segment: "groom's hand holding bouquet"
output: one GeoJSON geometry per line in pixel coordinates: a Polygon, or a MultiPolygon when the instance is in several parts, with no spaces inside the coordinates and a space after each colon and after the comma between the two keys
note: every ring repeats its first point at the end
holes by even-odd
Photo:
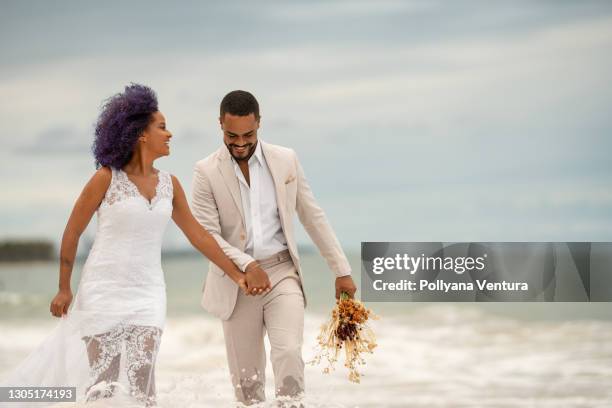
{"type": "Polygon", "coordinates": [[[335,298],[338,300],[343,292],[347,293],[350,298],[354,298],[354,295],[357,289],[355,285],[351,276],[347,275],[345,276],[337,277],[335,281],[335,298]]]}

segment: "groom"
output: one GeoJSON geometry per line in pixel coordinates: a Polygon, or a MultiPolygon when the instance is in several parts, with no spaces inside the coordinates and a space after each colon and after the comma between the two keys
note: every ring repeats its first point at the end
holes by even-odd
{"type": "Polygon", "coordinates": [[[300,267],[293,226],[295,213],[335,275],[336,298],[343,290],[352,297],[356,290],[351,274],[351,268],[323,211],[317,204],[295,152],[291,149],[258,141],[260,118],[258,102],[250,92],[237,90],[226,95],[221,102],[219,119],[223,135],[224,146],[196,164],[194,172],[192,207],[195,217],[215,238],[224,251],[244,273],[247,288],[245,292],[220,269],[211,263],[203,291],[202,306],[212,314],[222,319],[229,368],[237,400],[246,404],[264,401],[266,355],[264,345],[264,333],[268,333],[277,396],[296,397],[304,391],[304,363],[301,356],[305,300],[303,289],[303,272],[300,267]]]}

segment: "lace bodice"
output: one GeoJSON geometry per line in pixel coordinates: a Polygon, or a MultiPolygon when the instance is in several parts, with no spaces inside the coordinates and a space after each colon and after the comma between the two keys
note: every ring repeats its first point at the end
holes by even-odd
{"type": "Polygon", "coordinates": [[[151,201],[148,201],[140,192],[135,184],[131,181],[123,170],[112,168],[112,181],[100,206],[109,206],[126,199],[133,198],[142,199],[148,206],[151,210],[158,201],[164,198],[170,198],[172,201],[173,193],[173,189],[171,177],[169,173],[160,170],[158,173],[158,182],[156,186],[155,195],[151,201]]]}
{"type": "Polygon", "coordinates": [[[97,212],[98,224],[94,243],[84,266],[81,286],[86,287],[103,281],[106,288],[112,283],[116,294],[133,285],[165,285],[161,264],[161,248],[163,235],[172,213],[173,188],[171,174],[159,169],[155,195],[150,202],[140,192],[135,184],[130,180],[125,172],[119,169],[113,169],[111,182],[97,212]]]}

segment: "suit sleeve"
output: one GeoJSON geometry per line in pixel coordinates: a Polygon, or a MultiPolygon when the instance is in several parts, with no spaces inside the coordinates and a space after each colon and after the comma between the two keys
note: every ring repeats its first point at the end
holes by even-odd
{"type": "Polygon", "coordinates": [[[297,186],[296,209],[299,219],[308,234],[331,269],[337,277],[345,276],[351,274],[351,267],[330,224],[324,212],[316,201],[311,189],[305,177],[303,169],[294,151],[294,157],[297,174],[297,186]]]}
{"type": "Polygon", "coordinates": [[[252,257],[244,252],[228,243],[222,236],[221,232],[219,214],[215,199],[208,179],[204,171],[197,166],[194,169],[194,175],[192,189],[192,203],[193,215],[197,220],[215,239],[225,254],[243,271],[245,270],[247,265],[255,260],[252,257]]]}

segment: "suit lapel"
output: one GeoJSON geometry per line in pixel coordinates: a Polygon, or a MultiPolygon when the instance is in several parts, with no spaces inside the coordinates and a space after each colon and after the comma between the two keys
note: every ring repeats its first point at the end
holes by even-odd
{"type": "Polygon", "coordinates": [[[222,146],[219,158],[219,169],[228,188],[235,204],[239,211],[243,224],[246,225],[243,210],[240,189],[230,155],[226,147],[222,146]]]}

